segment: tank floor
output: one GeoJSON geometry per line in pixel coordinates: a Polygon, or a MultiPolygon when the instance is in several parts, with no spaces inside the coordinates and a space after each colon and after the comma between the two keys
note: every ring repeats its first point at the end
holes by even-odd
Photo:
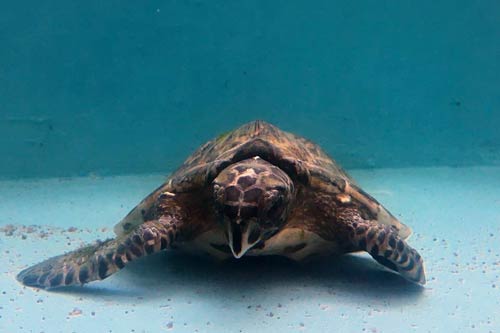
{"type": "Polygon", "coordinates": [[[50,292],[23,287],[15,279],[15,274],[28,265],[78,247],[84,243],[113,236],[112,228],[138,201],[161,183],[165,177],[159,175],[11,181],[0,181],[0,268],[0,332],[158,332],[162,331],[187,332],[364,332],[499,332],[500,325],[500,168],[437,168],[354,170],[351,174],[365,190],[385,205],[391,212],[415,230],[410,242],[422,255],[426,264],[427,284],[422,289],[385,270],[366,255],[352,255],[301,265],[279,258],[250,258],[221,264],[172,252],[155,255],[136,262],[104,281],[50,292]]]}

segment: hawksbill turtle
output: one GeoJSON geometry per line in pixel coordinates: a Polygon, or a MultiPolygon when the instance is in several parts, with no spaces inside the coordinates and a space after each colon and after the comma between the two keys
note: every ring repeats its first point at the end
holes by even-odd
{"type": "Polygon", "coordinates": [[[16,278],[24,285],[47,289],[63,286],[78,285],[106,278],[124,267],[132,260],[170,248],[175,248],[194,253],[208,254],[219,259],[264,255],[281,255],[299,261],[318,255],[330,255],[366,251],[379,263],[417,284],[425,284],[423,261],[419,253],[406,242],[412,230],[392,215],[374,198],[362,190],[350,176],[316,144],[299,136],[281,130],[264,121],[254,121],[216,138],[200,147],[170,176],[168,180],[138,204],[115,228],[116,238],[105,240],[46,260],[20,272],[16,278]]]}

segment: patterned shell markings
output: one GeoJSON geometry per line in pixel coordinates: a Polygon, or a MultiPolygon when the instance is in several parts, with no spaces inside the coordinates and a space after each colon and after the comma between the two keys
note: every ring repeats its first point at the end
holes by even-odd
{"type": "Polygon", "coordinates": [[[144,217],[151,213],[150,211],[159,195],[165,192],[181,192],[206,186],[210,174],[222,167],[239,160],[238,156],[248,150],[249,157],[251,157],[257,143],[265,143],[272,148],[281,159],[290,159],[298,162],[310,176],[310,185],[330,191],[331,185],[342,183],[351,195],[361,199],[375,210],[381,209],[386,218],[380,219],[383,224],[396,225],[402,237],[407,238],[411,233],[411,229],[394,218],[374,199],[358,188],[356,184],[343,169],[336,164],[319,146],[304,138],[284,131],[268,123],[261,121],[255,121],[241,126],[237,129],[219,136],[203,145],[190,156],[171,176],[167,182],[160,186],[157,190],[147,197],[120,222],[115,227],[115,232],[119,235],[126,233],[134,227],[144,222],[144,217]]]}

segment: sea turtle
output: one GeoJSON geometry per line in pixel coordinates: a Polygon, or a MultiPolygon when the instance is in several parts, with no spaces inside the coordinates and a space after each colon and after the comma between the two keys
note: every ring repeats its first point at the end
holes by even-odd
{"type": "Polygon", "coordinates": [[[116,238],[102,241],[47,260],[26,269],[18,274],[17,279],[25,285],[40,288],[49,288],[81,284],[106,278],[125,266],[131,260],[169,248],[178,248],[194,253],[209,254],[219,259],[240,258],[245,255],[281,255],[296,260],[306,259],[316,255],[339,254],[365,250],[379,263],[397,272],[406,279],[419,284],[425,284],[425,278],[422,257],[405,242],[411,232],[410,228],[400,222],[372,197],[366,193],[317,145],[301,137],[281,130],[263,121],[254,121],[204,144],[175,171],[167,181],[136,206],[115,228],[116,238]]]}

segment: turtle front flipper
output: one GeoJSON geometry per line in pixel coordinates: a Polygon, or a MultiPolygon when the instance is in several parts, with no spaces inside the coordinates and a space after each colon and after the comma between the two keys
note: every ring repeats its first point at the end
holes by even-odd
{"type": "Polygon", "coordinates": [[[17,280],[27,286],[48,289],[62,286],[81,285],[91,281],[104,279],[122,268],[131,260],[166,249],[174,242],[179,228],[179,221],[169,217],[146,222],[128,234],[117,238],[95,243],[65,254],[48,259],[24,270],[17,275],[17,280]]]}
{"type": "Polygon", "coordinates": [[[378,262],[388,268],[395,271],[408,280],[422,285],[426,283],[423,261],[419,253],[409,245],[399,234],[396,227],[382,224],[377,221],[363,219],[359,214],[358,210],[350,208],[343,208],[338,210],[337,219],[340,227],[342,238],[348,243],[347,246],[350,251],[367,251],[378,262]]]}

